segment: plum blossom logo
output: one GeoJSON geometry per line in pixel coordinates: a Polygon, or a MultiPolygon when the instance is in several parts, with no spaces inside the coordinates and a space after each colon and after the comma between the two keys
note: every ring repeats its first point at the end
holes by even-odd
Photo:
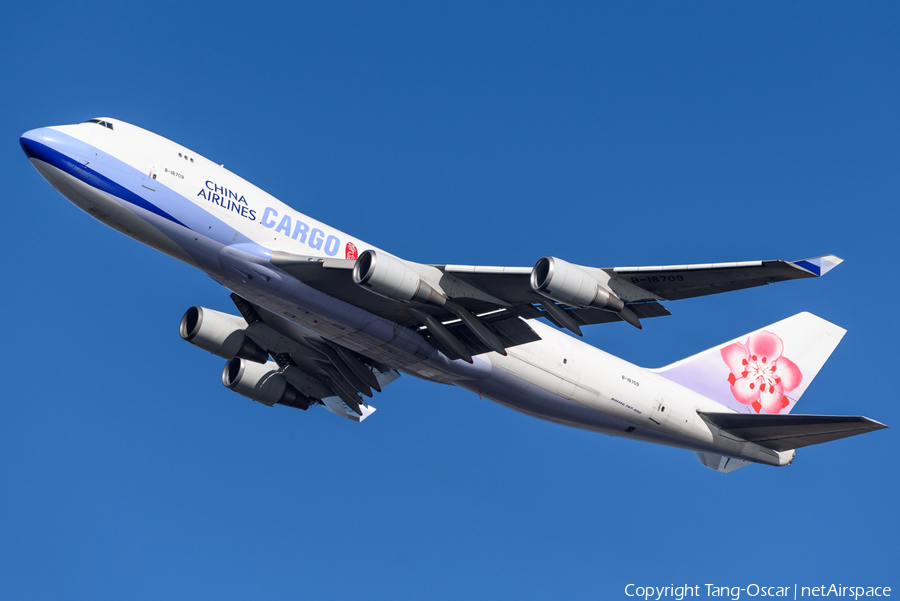
{"type": "Polygon", "coordinates": [[[721,349],[721,356],[731,372],[728,378],[734,398],[744,405],[749,405],[758,413],[776,414],[789,405],[790,401],[784,394],[795,389],[802,382],[802,373],[795,363],[783,356],[784,345],[781,339],[776,335],[767,331],[762,331],[748,337],[746,344],[734,343],[721,349]]]}

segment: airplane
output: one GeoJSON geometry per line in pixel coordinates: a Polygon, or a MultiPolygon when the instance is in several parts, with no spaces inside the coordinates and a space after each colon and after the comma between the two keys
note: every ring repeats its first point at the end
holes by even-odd
{"type": "Polygon", "coordinates": [[[693,451],[702,465],[725,474],[752,463],[783,467],[793,461],[796,449],[888,427],[864,416],[796,415],[791,412],[846,331],[810,313],[800,313],[659,369],[644,369],[578,340],[585,326],[623,321],[641,329],[645,320],[671,314],[661,303],[798,279],[820,277],[843,261],[832,254],[798,261],[773,260],[665,266],[595,268],[544,255],[531,267],[428,265],[405,260],[299,212],[216,163],[175,142],[120,120],[102,117],[75,124],[34,129],[23,134],[19,142],[34,168],[63,196],[100,222],[201,270],[230,291],[238,315],[193,306],[181,319],[179,333],[186,342],[226,359],[221,382],[230,389],[265,406],[281,405],[304,410],[315,405],[360,423],[376,410],[367,400],[404,373],[426,380],[454,385],[525,414],[559,424],[693,451]]]}

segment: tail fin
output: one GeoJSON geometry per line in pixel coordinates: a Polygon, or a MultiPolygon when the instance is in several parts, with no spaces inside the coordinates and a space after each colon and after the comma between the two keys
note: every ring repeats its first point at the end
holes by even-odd
{"type": "Polygon", "coordinates": [[[808,312],[803,312],[723,344],[654,371],[666,378],[680,384],[740,413],[785,414],[790,412],[847,331],[808,312]]]}

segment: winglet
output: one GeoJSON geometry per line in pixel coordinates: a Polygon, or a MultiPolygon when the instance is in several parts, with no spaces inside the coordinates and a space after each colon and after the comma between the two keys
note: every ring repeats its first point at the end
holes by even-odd
{"type": "Polygon", "coordinates": [[[835,255],[826,255],[797,261],[790,262],[794,265],[810,272],[819,277],[823,276],[829,271],[844,261],[835,255]]]}

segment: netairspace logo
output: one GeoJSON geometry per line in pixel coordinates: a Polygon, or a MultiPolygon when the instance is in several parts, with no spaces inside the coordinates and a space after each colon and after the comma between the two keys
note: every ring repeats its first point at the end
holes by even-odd
{"type": "Polygon", "coordinates": [[[640,586],[632,583],[625,586],[625,596],[657,601],[664,599],[672,599],[682,601],[687,598],[698,598],[702,595],[706,598],[725,598],[737,601],[743,596],[752,598],[761,597],[771,597],[796,600],[801,598],[824,597],[838,597],[855,599],[891,596],[891,587],[877,586],[846,586],[839,584],[823,585],[811,587],[794,585],[782,586],[769,586],[750,584],[744,587],[736,586],[720,586],[712,584],[656,587],[650,586],[640,586]]]}

